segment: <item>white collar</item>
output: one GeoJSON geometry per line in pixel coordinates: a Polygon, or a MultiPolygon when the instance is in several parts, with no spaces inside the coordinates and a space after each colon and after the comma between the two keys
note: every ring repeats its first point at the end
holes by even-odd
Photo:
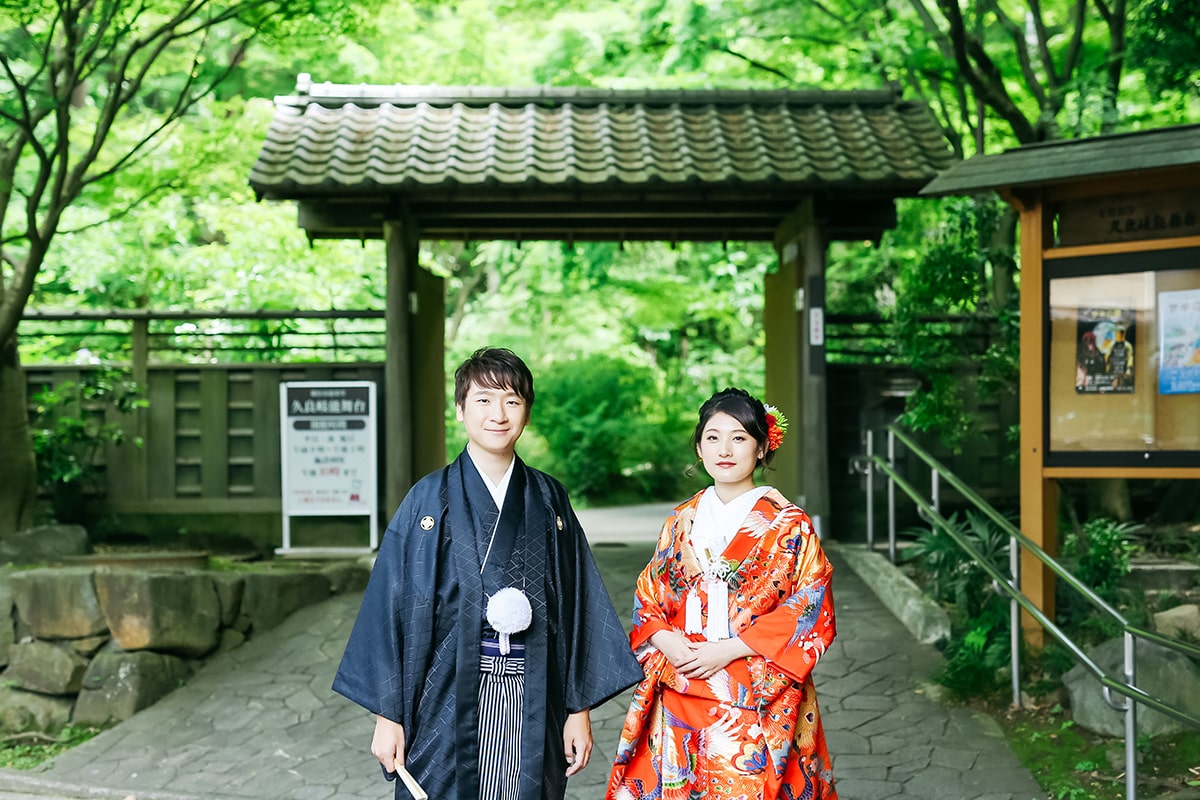
{"type": "MultiPolygon", "coordinates": [[[[502,509],[503,505],[515,466],[515,456],[510,462],[506,471],[498,483],[493,483],[489,476],[481,470],[471,457],[470,460],[485,484],[496,505],[497,509],[502,509]]],[[[467,449],[468,456],[470,456],[470,448],[467,449]]]]}
{"type": "Polygon", "coordinates": [[[758,500],[770,490],[770,486],[759,486],[745,492],[726,503],[721,500],[713,486],[706,489],[699,500],[691,532],[691,541],[702,569],[707,571],[712,562],[718,558],[740,529],[744,521],[758,500]]]}

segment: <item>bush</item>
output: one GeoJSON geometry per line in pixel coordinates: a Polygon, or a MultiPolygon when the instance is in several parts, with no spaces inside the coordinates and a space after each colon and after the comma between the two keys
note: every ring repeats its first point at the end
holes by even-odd
{"type": "MultiPolygon", "coordinates": [[[[126,433],[119,423],[106,421],[110,409],[122,415],[146,406],[140,387],[117,370],[103,368],[87,374],[79,381],[67,381],[57,387],[48,388],[34,395],[35,413],[31,426],[31,436],[37,464],[38,488],[50,496],[55,519],[60,522],[84,523],[89,520],[81,502],[85,492],[100,493],[99,458],[105,446],[126,442],[126,433]]],[[[134,443],[140,447],[142,441],[135,439],[134,443]]]]}
{"type": "Polygon", "coordinates": [[[1111,603],[1117,602],[1118,589],[1130,570],[1130,559],[1136,548],[1130,539],[1140,526],[1101,517],[1088,520],[1079,532],[1069,533],[1064,540],[1062,552],[1063,558],[1075,576],[1102,598],[1111,603]]]}
{"type": "MultiPolygon", "coordinates": [[[[1008,598],[995,592],[989,575],[948,532],[940,528],[921,530],[910,552],[933,598],[949,608],[952,626],[951,638],[946,646],[946,662],[934,678],[957,698],[990,697],[1003,688],[1010,659],[1008,598]]],[[[961,521],[957,513],[947,519],[958,536],[966,541],[1003,574],[1007,572],[1009,537],[987,517],[969,509],[961,521]]]]}
{"type": "Polygon", "coordinates": [[[623,502],[643,500],[673,499],[679,494],[684,467],[691,462],[686,413],[664,401],[650,369],[607,356],[597,355],[578,360],[558,362],[539,377],[534,417],[536,431],[547,444],[547,471],[562,481],[574,497],[590,501],[623,502]]]}
{"type": "MultiPolygon", "coordinates": [[[[909,551],[918,569],[922,572],[935,600],[951,606],[959,617],[971,618],[979,614],[988,598],[994,596],[991,579],[950,534],[939,528],[919,529],[916,541],[909,551]]],[[[946,520],[959,536],[967,541],[1003,574],[1007,574],[1009,537],[981,513],[969,509],[961,522],[956,512],[946,520]]]]}

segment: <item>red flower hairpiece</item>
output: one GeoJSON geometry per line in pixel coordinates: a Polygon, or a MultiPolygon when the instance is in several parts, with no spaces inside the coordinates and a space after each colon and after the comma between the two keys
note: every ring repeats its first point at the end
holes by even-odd
{"type": "Polygon", "coordinates": [[[788,422],[785,416],[775,407],[771,405],[764,405],[766,413],[767,431],[767,445],[769,453],[775,451],[781,445],[788,428],[788,422]]]}

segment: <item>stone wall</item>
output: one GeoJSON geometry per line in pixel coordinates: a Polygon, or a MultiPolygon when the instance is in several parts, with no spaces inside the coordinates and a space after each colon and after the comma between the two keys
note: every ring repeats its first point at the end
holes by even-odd
{"type": "Polygon", "coordinates": [[[184,683],[209,656],[240,646],[248,637],[274,627],[299,608],[344,591],[360,591],[365,585],[369,570],[364,562],[341,561],[307,566],[290,565],[285,569],[266,564],[261,571],[228,572],[193,569],[135,569],[95,566],[56,567],[0,572],[0,625],[0,732],[46,731],[55,733],[67,724],[107,725],[127,718],[184,683]]]}

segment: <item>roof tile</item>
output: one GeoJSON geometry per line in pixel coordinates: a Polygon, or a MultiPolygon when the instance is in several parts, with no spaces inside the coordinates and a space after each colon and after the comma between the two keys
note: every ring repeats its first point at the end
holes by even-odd
{"type": "Polygon", "coordinates": [[[890,92],[745,91],[733,90],[622,92],[584,88],[492,89],[477,87],[347,86],[313,85],[306,95],[276,98],[276,113],[250,178],[259,195],[287,198],[366,190],[400,191],[459,185],[511,187],[618,184],[745,185],[781,182],[816,187],[827,184],[923,185],[952,161],[951,153],[925,106],[903,102],[890,92]]]}

